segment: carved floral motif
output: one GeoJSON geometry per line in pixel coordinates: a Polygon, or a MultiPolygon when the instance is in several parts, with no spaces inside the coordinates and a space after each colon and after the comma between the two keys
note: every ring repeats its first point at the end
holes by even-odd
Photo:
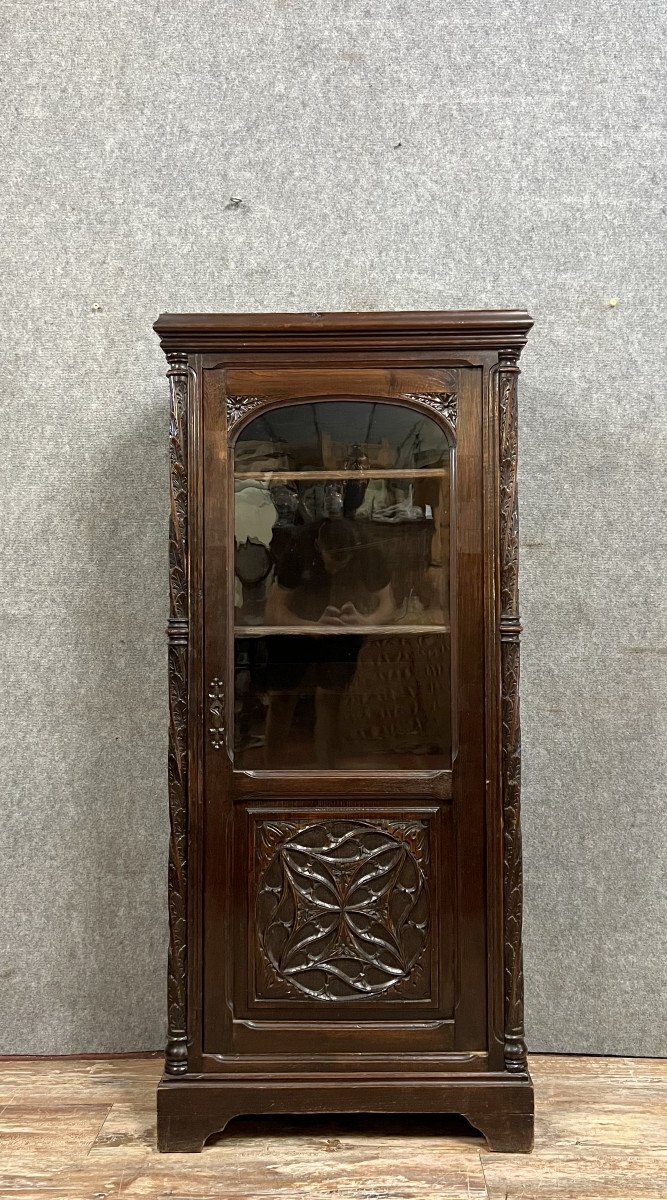
{"type": "Polygon", "coordinates": [[[227,422],[228,434],[232,432],[233,427],[248,413],[254,409],[261,406],[264,402],[261,397],[254,395],[233,395],[227,397],[227,422]]]}
{"type": "Polygon", "coordinates": [[[402,398],[426,405],[433,409],[446,419],[452,429],[456,430],[458,411],[458,396],[454,393],[440,392],[438,393],[408,393],[402,398]]]}
{"type": "Polygon", "coordinates": [[[425,822],[375,821],[332,819],[303,826],[291,821],[264,821],[259,824],[257,840],[257,933],[259,945],[259,987],[261,994],[297,997],[328,1001],[344,1001],[380,998],[405,986],[413,975],[422,996],[429,982],[421,966],[429,935],[429,907],[426,874],[428,859],[428,834],[425,822]]]}

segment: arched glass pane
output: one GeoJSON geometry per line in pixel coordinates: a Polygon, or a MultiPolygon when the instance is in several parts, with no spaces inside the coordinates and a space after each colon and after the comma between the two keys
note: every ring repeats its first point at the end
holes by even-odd
{"type": "Polygon", "coordinates": [[[258,770],[432,770],[448,766],[451,758],[450,679],[450,595],[451,445],[441,425],[420,411],[395,404],[345,398],[278,407],[258,416],[243,429],[234,448],[235,549],[234,607],[235,641],[235,768],[258,770]]]}
{"type": "Polygon", "coordinates": [[[342,469],[355,465],[371,468],[421,468],[441,466],[448,460],[449,446],[444,430],[435,420],[414,408],[383,402],[338,399],[334,401],[316,401],[270,409],[244,427],[236,441],[236,470],[263,468],[271,470],[342,469]]]}

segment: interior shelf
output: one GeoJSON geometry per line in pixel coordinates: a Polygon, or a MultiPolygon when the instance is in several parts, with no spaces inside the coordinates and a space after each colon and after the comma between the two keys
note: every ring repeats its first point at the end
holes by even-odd
{"type": "Polygon", "coordinates": [[[351,635],[360,636],[373,635],[392,636],[390,635],[450,633],[450,625],[424,625],[410,624],[343,626],[313,624],[300,626],[255,626],[235,625],[234,630],[235,636],[244,637],[253,636],[257,637],[279,635],[290,636],[340,636],[351,635]]]}
{"type": "Polygon", "coordinates": [[[234,471],[234,480],[264,481],[337,480],[404,479],[445,478],[448,467],[432,468],[424,468],[416,467],[411,469],[404,469],[332,470],[283,471],[278,469],[271,471],[234,471]]]}

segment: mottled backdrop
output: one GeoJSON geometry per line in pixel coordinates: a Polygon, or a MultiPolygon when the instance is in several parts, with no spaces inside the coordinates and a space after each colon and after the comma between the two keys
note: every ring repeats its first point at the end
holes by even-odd
{"type": "Polygon", "coordinates": [[[2,20],[3,363],[2,372],[3,573],[1,822],[2,972],[0,1051],[36,1053],[159,1047],[164,1030],[166,935],[166,674],[167,396],[163,359],[150,325],[161,310],[299,310],[527,306],[537,321],[521,366],[521,463],[527,1030],[533,1050],[665,1054],[665,594],[666,479],[665,10],[663,0],[554,0],[448,0],[245,0],[17,0],[0,4],[2,20]]]}

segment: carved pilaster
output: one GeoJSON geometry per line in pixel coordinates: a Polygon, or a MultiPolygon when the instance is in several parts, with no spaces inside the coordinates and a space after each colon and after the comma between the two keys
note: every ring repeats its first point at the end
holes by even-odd
{"type": "Polygon", "coordinates": [[[188,694],[188,641],[189,619],[187,541],[187,456],[188,368],[187,354],[171,353],[166,356],[169,363],[168,376],[170,387],[170,506],[169,561],[170,615],[168,626],[169,720],[168,773],[170,824],[169,879],[168,1035],[164,1069],[170,1076],[187,1073],[186,993],[187,913],[187,786],[188,694]]]}
{"type": "Polygon", "coordinates": [[[518,581],[518,509],[517,476],[518,436],[517,404],[518,352],[509,350],[500,352],[497,377],[500,437],[500,599],[502,781],[504,866],[503,871],[504,937],[504,1054],[506,1070],[515,1073],[527,1071],[527,1062],[524,1035],[524,999],[522,941],[523,882],[520,815],[521,751],[519,703],[520,643],[521,626],[519,616],[518,581]]]}

